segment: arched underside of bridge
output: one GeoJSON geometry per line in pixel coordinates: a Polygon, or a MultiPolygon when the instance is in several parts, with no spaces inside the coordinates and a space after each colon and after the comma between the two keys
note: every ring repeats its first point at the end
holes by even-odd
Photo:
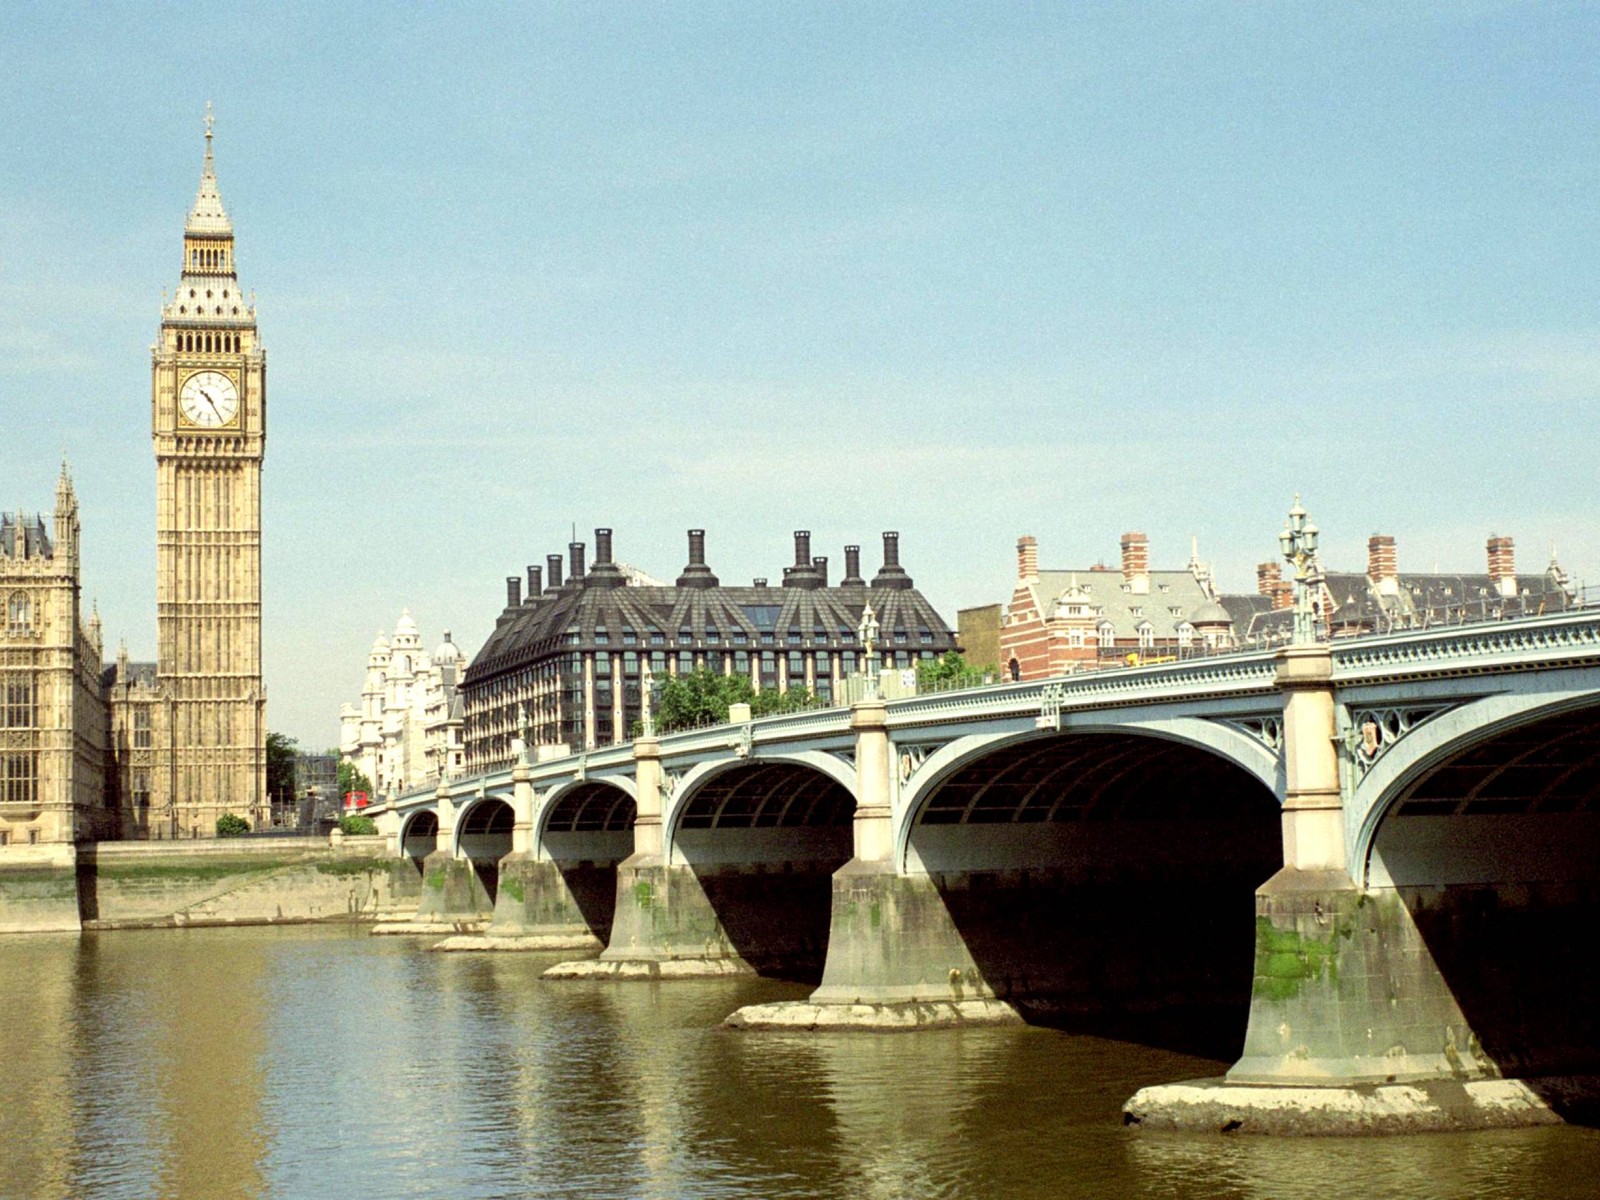
{"type": "Polygon", "coordinates": [[[537,853],[513,854],[500,861],[501,886],[492,930],[502,933],[534,934],[575,946],[591,944],[602,947],[610,936],[617,895],[617,865],[633,852],[636,802],[621,786],[593,779],[564,791],[550,803],[542,815],[537,853]]]}
{"type": "Polygon", "coordinates": [[[617,928],[607,954],[617,957],[718,958],[734,960],[764,974],[811,981],[819,979],[827,945],[832,874],[851,857],[854,798],[842,784],[811,766],[787,761],[741,764],[710,775],[684,798],[674,814],[669,861],[641,864],[619,883],[617,928]]]}
{"type": "MultiPolygon", "coordinates": [[[[1459,1050],[1470,1070],[1475,1055],[1508,1076],[1600,1071],[1600,959],[1592,951],[1600,921],[1600,706],[1593,706],[1491,734],[1437,762],[1398,792],[1381,815],[1367,862],[1367,888],[1381,907],[1386,897],[1398,898],[1396,945],[1406,945],[1414,929],[1412,972],[1436,969],[1469,1031],[1459,1050]]],[[[1420,1018],[1444,1027],[1456,1014],[1423,1009],[1420,1018]]]]}
{"type": "Polygon", "coordinates": [[[422,810],[410,815],[402,828],[400,843],[402,857],[415,863],[420,871],[424,859],[437,848],[438,821],[437,814],[430,810],[422,810]]]}
{"type": "Polygon", "coordinates": [[[470,863],[491,907],[495,904],[499,886],[499,860],[512,851],[513,809],[507,801],[491,796],[469,806],[458,820],[456,833],[458,853],[470,863]]]}
{"type": "Polygon", "coordinates": [[[1251,990],[1253,892],[1282,865],[1280,810],[1274,795],[1247,771],[1203,748],[1146,735],[1077,733],[1014,741],[955,768],[929,790],[907,833],[904,876],[841,880],[827,977],[817,998],[847,999],[846,977],[881,980],[883,997],[924,1000],[1002,999],[1031,1020],[1095,1029],[1222,1057],[1238,1054],[1251,990]],[[861,912],[873,912],[877,929],[846,927],[861,912]]]}

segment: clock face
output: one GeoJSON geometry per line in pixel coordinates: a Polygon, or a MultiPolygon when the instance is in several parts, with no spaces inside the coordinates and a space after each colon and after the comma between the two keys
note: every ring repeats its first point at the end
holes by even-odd
{"type": "Polygon", "coordinates": [[[201,371],[187,378],[179,391],[179,405],[181,413],[189,424],[198,428],[213,429],[236,425],[239,402],[238,391],[231,378],[217,371],[201,371]]]}

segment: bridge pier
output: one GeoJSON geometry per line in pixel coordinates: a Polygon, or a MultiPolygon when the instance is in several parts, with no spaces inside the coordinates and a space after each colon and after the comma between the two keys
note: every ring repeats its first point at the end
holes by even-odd
{"type": "MultiPolygon", "coordinates": [[[[1585,954],[1564,962],[1557,979],[1546,956],[1574,936],[1587,940],[1600,911],[1592,866],[1600,835],[1594,821],[1538,814],[1528,799],[1517,816],[1505,813],[1507,801],[1490,801],[1491,816],[1390,817],[1359,885],[1347,867],[1328,647],[1292,647],[1280,656],[1287,794],[1283,815],[1283,866],[1256,894],[1255,964],[1244,1052],[1222,1079],[1144,1088],[1124,1106],[1127,1122],[1155,1128],[1322,1134],[1424,1131],[1560,1123],[1565,1112],[1595,1113],[1600,1065],[1600,971],[1585,954]]],[[[1521,754],[1524,771],[1572,781],[1573,772],[1538,746],[1521,754]]],[[[1448,798],[1442,807],[1455,813],[1467,801],[1448,798]]],[[[1491,762],[1483,772],[1493,778],[1503,767],[1491,762]]],[[[1523,795],[1540,797],[1524,776],[1523,795]]]]}
{"type": "Polygon", "coordinates": [[[681,801],[677,832],[670,842],[665,835],[659,750],[654,738],[640,738],[635,747],[637,806],[633,853],[617,866],[614,915],[606,948],[596,960],[557,965],[546,974],[552,978],[684,978],[756,973],[814,979],[820,974],[826,942],[829,881],[833,871],[847,856],[848,837],[843,828],[852,799],[837,781],[797,764],[742,762],[700,784],[681,801]]]}
{"type": "Polygon", "coordinates": [[[472,863],[454,855],[458,810],[443,782],[436,795],[438,823],[434,849],[422,861],[422,886],[418,909],[411,921],[376,927],[374,932],[424,934],[477,932],[486,924],[493,912],[493,902],[472,863]]]}
{"type": "Polygon", "coordinates": [[[547,978],[602,978],[641,979],[750,973],[753,969],[732,952],[731,945],[704,890],[688,868],[670,866],[664,859],[662,776],[658,739],[642,736],[635,741],[636,812],[633,828],[633,852],[616,867],[615,898],[609,938],[598,958],[558,964],[544,973],[547,978]]]}
{"type": "Polygon", "coordinates": [[[730,1016],[727,1023],[734,1028],[900,1028],[965,1021],[1014,1022],[1021,1019],[1013,1008],[997,999],[983,979],[932,878],[902,876],[895,870],[890,753],[884,701],[872,698],[853,705],[850,724],[856,735],[856,807],[852,822],[852,858],[832,876],[830,921],[821,986],[805,1001],[746,1006],[730,1016]]]}

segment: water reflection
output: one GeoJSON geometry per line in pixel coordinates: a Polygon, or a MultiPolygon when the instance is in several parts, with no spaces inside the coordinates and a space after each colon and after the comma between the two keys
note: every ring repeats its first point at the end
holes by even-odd
{"type": "Polygon", "coordinates": [[[158,932],[0,940],[0,1043],[9,1069],[0,1118],[0,1197],[82,1198],[183,1197],[368,1198],[538,1196],[659,1200],[706,1196],[771,1198],[1207,1196],[1243,1199],[1464,1194],[1498,1197],[1591,1195],[1600,1134],[1575,1128],[1367,1141],[1313,1141],[1169,1136],[1120,1128],[1120,1103],[1142,1084],[1214,1072],[1219,1064],[1124,1042],[1033,1027],[881,1036],[745,1034],[718,1030],[719,1019],[739,1004],[801,995],[804,988],[753,980],[638,985],[543,981],[544,955],[430,955],[404,940],[367,938],[362,931],[272,929],[158,932]]]}

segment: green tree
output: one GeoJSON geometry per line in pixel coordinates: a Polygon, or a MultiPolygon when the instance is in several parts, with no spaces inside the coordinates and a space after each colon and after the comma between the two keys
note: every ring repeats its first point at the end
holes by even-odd
{"type": "Polygon", "coordinates": [[[819,700],[811,691],[803,686],[792,684],[785,693],[774,687],[763,688],[752,703],[753,716],[765,716],[800,711],[817,706],[819,700]]]}
{"type": "Polygon", "coordinates": [[[989,673],[968,664],[961,653],[952,649],[937,659],[924,660],[918,663],[917,670],[918,691],[958,688],[976,685],[985,682],[989,673]]]}
{"type": "Polygon", "coordinates": [[[281,808],[294,805],[296,796],[296,779],[297,745],[295,739],[283,734],[268,732],[266,743],[267,788],[269,797],[275,807],[281,808]]]}
{"type": "Polygon", "coordinates": [[[662,685],[659,705],[656,711],[656,724],[661,733],[727,721],[729,705],[736,703],[754,703],[756,696],[747,676],[742,675],[725,675],[702,669],[670,678],[662,685]]]}
{"type": "Polygon", "coordinates": [[[249,823],[243,818],[231,813],[225,813],[217,818],[215,829],[218,837],[224,837],[239,836],[250,832],[249,823]]]}
{"type": "Polygon", "coordinates": [[[364,792],[371,796],[374,790],[370,779],[352,763],[340,762],[337,768],[338,787],[342,798],[352,792],[364,792]]]}
{"type": "Polygon", "coordinates": [[[352,836],[369,836],[378,834],[377,825],[373,818],[363,815],[350,814],[340,817],[339,826],[342,833],[352,836]]]}

